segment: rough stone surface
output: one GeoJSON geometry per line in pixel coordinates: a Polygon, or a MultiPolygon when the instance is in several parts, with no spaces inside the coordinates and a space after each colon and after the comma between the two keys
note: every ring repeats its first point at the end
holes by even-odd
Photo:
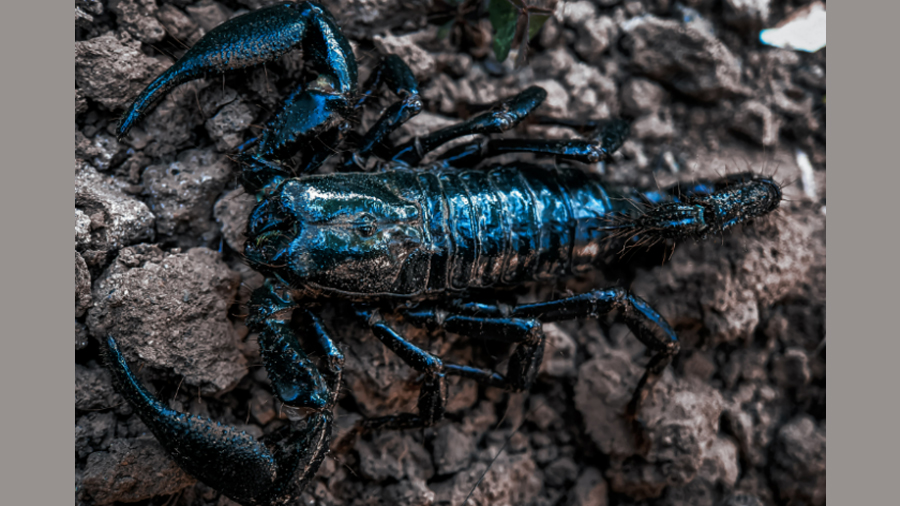
{"type": "Polygon", "coordinates": [[[204,248],[194,248],[185,253],[166,254],[154,246],[141,245],[121,251],[115,261],[94,284],[95,305],[88,314],[88,325],[93,336],[115,335],[123,354],[133,363],[138,361],[148,368],[169,371],[184,377],[185,384],[199,387],[202,393],[210,394],[231,388],[246,374],[245,359],[237,350],[234,330],[227,318],[227,311],[238,287],[239,276],[218,259],[216,253],[204,248]]]}
{"type": "Polygon", "coordinates": [[[489,467],[487,462],[478,462],[457,474],[452,479],[435,484],[432,488],[435,492],[437,502],[457,506],[462,506],[464,501],[483,474],[485,476],[466,504],[481,506],[510,506],[528,504],[536,497],[542,486],[542,480],[535,463],[527,454],[510,455],[505,453],[501,454],[489,467]]]}
{"type": "Polygon", "coordinates": [[[221,152],[228,152],[241,144],[244,138],[243,133],[253,122],[255,115],[253,109],[238,98],[237,94],[234,89],[211,86],[207,88],[201,93],[200,104],[204,116],[210,118],[205,121],[206,130],[216,142],[216,148],[221,152]]]}
{"type": "Polygon", "coordinates": [[[606,506],[608,503],[608,486],[602,475],[598,469],[593,467],[588,467],[582,471],[578,477],[575,485],[571,490],[568,497],[567,506],[606,506]]]}
{"type": "Polygon", "coordinates": [[[248,219],[253,208],[257,202],[253,195],[249,194],[242,188],[238,188],[225,193],[216,203],[214,207],[214,216],[221,229],[225,241],[234,251],[243,252],[246,239],[245,233],[248,219]]]}
{"type": "Polygon", "coordinates": [[[373,37],[373,41],[381,54],[394,54],[400,57],[410,68],[417,80],[422,81],[434,74],[436,62],[432,55],[421,48],[418,44],[418,37],[412,36],[394,36],[390,34],[373,37]]]}
{"type": "Polygon", "coordinates": [[[475,440],[470,436],[454,425],[444,425],[438,429],[436,437],[433,443],[433,460],[438,474],[443,475],[457,472],[467,467],[475,449],[475,440]]]}
{"type": "Polygon", "coordinates": [[[612,18],[598,14],[596,7],[589,1],[584,0],[572,2],[565,2],[558,11],[558,18],[565,24],[574,28],[577,34],[577,38],[574,47],[577,54],[585,61],[595,63],[600,61],[603,54],[618,34],[618,28],[612,18]]]}
{"type": "Polygon", "coordinates": [[[75,77],[76,85],[86,97],[98,102],[110,110],[120,111],[126,107],[135,96],[154,78],[168,66],[156,59],[147,56],[140,51],[140,43],[125,37],[121,39],[113,35],[104,35],[88,40],[75,43],[75,77]]]}
{"type": "Polygon", "coordinates": [[[666,97],[666,92],[660,85],[650,80],[642,78],[635,78],[629,80],[622,88],[621,93],[621,97],[623,112],[637,116],[643,113],[653,113],[658,111],[666,97]]]}
{"type": "MultiPolygon", "coordinates": [[[[647,452],[638,448],[631,428],[624,417],[625,407],[641,373],[639,367],[631,362],[623,351],[612,349],[606,355],[585,363],[580,368],[575,400],[582,414],[587,432],[602,451],[611,455],[612,467],[607,476],[614,491],[638,497],[656,497],[669,485],[684,485],[693,481],[712,447],[719,429],[718,424],[724,401],[718,392],[702,384],[677,380],[666,374],[652,392],[651,397],[643,406],[641,416],[645,425],[645,437],[649,443],[647,452]]],[[[731,456],[736,462],[736,453],[731,456]]]]}
{"type": "Polygon", "coordinates": [[[206,150],[190,150],[182,152],[176,161],[167,165],[154,165],[147,168],[142,176],[145,189],[148,194],[151,208],[156,216],[157,233],[162,237],[173,237],[183,246],[202,244],[210,244],[219,233],[218,228],[213,221],[213,205],[231,177],[232,169],[231,162],[223,155],[214,150],[206,150]]]}
{"type": "Polygon", "coordinates": [[[162,447],[152,438],[141,439],[116,439],[109,446],[109,451],[97,451],[89,455],[83,478],[84,492],[93,499],[94,503],[100,505],[111,504],[118,501],[125,502],[135,502],[159,495],[170,495],[197,482],[179,468],[165,453],[162,447]],[[154,480],[140,479],[149,472],[155,476],[154,480]]]}
{"type": "Polygon", "coordinates": [[[100,171],[105,171],[111,168],[111,165],[117,157],[120,152],[120,145],[117,141],[114,136],[102,131],[95,134],[92,139],[86,138],[82,132],[76,131],[75,139],[76,147],[76,157],[84,160],[100,171]]]}
{"type": "Polygon", "coordinates": [[[735,131],[745,134],[754,141],[763,146],[771,146],[775,144],[778,139],[778,135],[780,127],[780,119],[768,107],[757,101],[751,100],[741,104],[736,112],[732,126],[735,131]]]}
{"type": "Polygon", "coordinates": [[[106,409],[120,404],[125,401],[113,388],[110,374],[107,370],[94,363],[89,367],[76,363],[75,378],[75,410],[91,410],[106,409]]]}
{"type": "Polygon", "coordinates": [[[357,441],[356,447],[360,460],[360,468],[367,478],[377,481],[383,481],[389,478],[397,480],[403,480],[407,478],[430,479],[434,474],[434,469],[431,463],[431,457],[422,445],[414,440],[411,436],[388,432],[375,436],[371,442],[361,439],[357,441]]]}
{"type": "Polygon", "coordinates": [[[825,426],[817,426],[815,421],[807,415],[802,415],[793,419],[779,429],[776,442],[772,478],[779,491],[781,499],[799,503],[818,505],[825,504],[826,464],[825,455],[826,449],[825,426]]]}
{"type": "Polygon", "coordinates": [[[186,14],[176,6],[171,4],[164,4],[159,6],[157,18],[164,28],[166,33],[179,40],[188,46],[191,46],[205,34],[204,30],[186,14]]]}
{"type": "Polygon", "coordinates": [[[741,91],[739,62],[727,47],[709,34],[678,22],[649,16],[631,19],[625,28],[624,47],[630,55],[630,63],[636,71],[658,81],[664,82],[678,91],[698,100],[711,101],[741,91]]]}
{"type": "Polygon", "coordinates": [[[91,277],[87,265],[81,255],[75,251],[75,314],[76,318],[83,316],[85,312],[89,309],[92,304],[91,293],[91,277]]]}
{"type": "Polygon", "coordinates": [[[166,34],[163,25],[156,19],[158,8],[155,0],[109,0],[107,5],[111,11],[115,13],[120,28],[128,31],[132,36],[145,43],[153,43],[161,41],[166,34]]]}

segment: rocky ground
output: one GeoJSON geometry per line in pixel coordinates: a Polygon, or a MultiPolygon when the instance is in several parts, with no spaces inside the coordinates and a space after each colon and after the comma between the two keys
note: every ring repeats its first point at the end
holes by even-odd
{"type": "MultiPolygon", "coordinates": [[[[679,244],[669,259],[666,251],[636,256],[593,276],[498,295],[533,302],[612,283],[626,286],[649,301],[674,325],[685,345],[645,406],[649,447],[640,450],[620,414],[648,358],[645,348],[612,318],[547,325],[548,348],[539,380],[529,393],[509,394],[464,380],[452,382],[448,419],[434,430],[380,433],[352,440],[329,456],[305,495],[304,505],[460,505],[472,490],[469,505],[817,505],[825,503],[825,50],[810,54],[761,46],[755,35],[809,2],[754,0],[581,0],[562,3],[534,41],[524,68],[492,60],[487,22],[460,18],[444,39],[426,17],[452,4],[418,0],[325,0],[352,40],[365,77],[379,51],[402,55],[419,78],[426,108],[399,136],[428,132],[468,114],[471,105],[490,102],[537,83],[549,92],[541,113],[576,119],[632,118],[632,136],[612,163],[583,169],[604,171],[610,181],[651,187],[748,169],[776,176],[787,199],[774,215],[705,242],[679,244]]],[[[99,361],[97,338],[113,333],[141,375],[173,408],[212,417],[259,437],[285,424],[288,417],[272,398],[254,337],[241,322],[247,296],[263,279],[240,261],[242,233],[252,199],[237,187],[233,148],[256,133],[302,74],[302,54],[222,79],[200,80],[176,89],[120,144],[113,134],[117,118],[132,97],[204,33],[233,15],[273,2],[262,0],[76,0],[76,379],[76,504],[228,505],[232,502],[179,470],[115,391],[99,361]]],[[[347,372],[337,421],[343,431],[360,417],[413,410],[417,393],[416,374],[366,332],[342,322],[337,306],[325,318],[345,351],[347,372]]],[[[505,370],[504,350],[452,336],[410,332],[416,343],[457,361],[505,370]]],[[[568,129],[525,125],[515,136],[568,137],[568,129]]]]}

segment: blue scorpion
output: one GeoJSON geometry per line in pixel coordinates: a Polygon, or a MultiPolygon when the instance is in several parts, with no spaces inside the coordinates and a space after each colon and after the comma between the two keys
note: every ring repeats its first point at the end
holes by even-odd
{"type": "MultiPolygon", "coordinates": [[[[621,119],[597,123],[585,140],[530,140],[482,138],[451,148],[423,169],[420,162],[435,149],[463,135],[498,133],[512,129],[545,99],[546,91],[533,86],[466,121],[394,147],[388,136],[424,108],[415,77],[400,57],[385,55],[359,92],[356,60],[336,21],[324,7],[312,2],[285,2],[238,16],[213,29],[143,91],[123,115],[117,130],[120,139],[172,88],[190,80],[273,61],[299,46],[318,78],[293,92],[252,148],[239,153],[242,186],[259,200],[249,219],[244,258],[268,280],[252,293],[246,325],[259,336],[260,351],[273,388],[285,406],[308,409],[307,418],[260,440],[208,419],[171,410],[148,392],[135,377],[111,335],[104,350],[117,388],[177,463],[190,474],[243,505],[273,505],[294,502],[317,471],[328,450],[344,357],[317,315],[322,304],[334,297],[351,300],[357,317],[385,345],[423,376],[416,412],[362,420],[358,430],[403,429],[432,426],[443,418],[447,375],[457,375],[510,391],[528,390],[539,371],[545,344],[541,323],[602,315],[615,310],[635,336],[654,353],[626,409],[639,432],[639,406],[681,346],[672,328],[647,302],[621,288],[600,289],[554,301],[512,306],[476,302],[467,295],[474,289],[553,280],[601,266],[615,247],[707,236],[775,210],[783,197],[778,183],[750,172],[650,192],[608,186],[596,175],[574,168],[549,168],[519,163],[478,168],[481,161],[508,153],[525,152],[588,163],[606,160],[625,140],[629,127],[621,119]],[[381,317],[390,310],[408,324],[515,345],[506,373],[446,362],[405,339],[381,317]],[[360,109],[383,84],[398,98],[364,135],[351,132],[360,109]],[[344,142],[356,145],[334,174],[310,175],[344,142]],[[321,372],[301,347],[298,335],[325,357],[321,372]],[[298,178],[280,162],[302,154],[298,178]],[[381,171],[365,171],[372,156],[381,161],[381,171]]],[[[571,124],[544,117],[544,123],[571,124]]]]}

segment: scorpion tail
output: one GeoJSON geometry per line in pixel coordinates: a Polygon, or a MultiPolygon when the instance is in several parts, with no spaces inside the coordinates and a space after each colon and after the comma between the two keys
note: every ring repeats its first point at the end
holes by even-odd
{"type": "Polygon", "coordinates": [[[331,412],[315,413],[306,419],[303,427],[292,427],[288,436],[276,435],[261,442],[231,426],[223,425],[201,416],[193,416],[170,409],[164,405],[143,387],[132,372],[112,336],[106,339],[104,354],[108,369],[113,373],[115,386],[171,456],[185,471],[239,503],[247,505],[265,505],[279,503],[294,498],[319,466],[328,446],[321,443],[331,436],[331,412]],[[297,481],[298,473],[302,479],[297,481]]]}
{"type": "Polygon", "coordinates": [[[730,175],[714,181],[706,180],[698,181],[689,186],[676,185],[663,191],[646,192],[636,196],[642,201],[638,213],[625,211],[609,217],[611,225],[606,228],[618,236],[628,236],[630,243],[625,247],[651,244],[668,239],[704,239],[710,234],[719,234],[736,225],[770,213],[778,207],[782,199],[781,186],[770,178],[749,172],[730,175]]]}

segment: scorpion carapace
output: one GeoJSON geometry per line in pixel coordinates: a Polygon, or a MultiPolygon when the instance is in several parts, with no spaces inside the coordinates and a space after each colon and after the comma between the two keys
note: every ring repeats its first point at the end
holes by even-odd
{"type": "MultiPolygon", "coordinates": [[[[332,296],[351,300],[356,319],[422,376],[417,411],[361,421],[356,431],[434,426],[444,416],[446,375],[458,375],[513,392],[528,389],[538,373],[545,345],[541,322],[599,316],[614,311],[653,354],[625,412],[640,434],[639,406],[680,347],[674,330],[647,302],[621,288],[600,289],[554,301],[514,306],[468,301],[471,289],[553,280],[603,265],[611,250],[665,240],[701,238],[776,209],[782,191],[771,179],[748,173],[650,191],[606,185],[599,176],[576,168],[551,168],[519,163],[476,168],[483,161],[506,153],[526,152],[587,163],[606,160],[628,137],[628,124],[620,119],[589,123],[593,131],[585,140],[527,140],[482,138],[449,149],[423,169],[421,161],[447,142],[466,135],[499,133],[514,128],[546,99],[546,91],[532,86],[466,121],[394,147],[389,135],[423,108],[416,81],[407,65],[395,55],[385,56],[358,92],[356,62],[333,17],[313,2],[285,2],[237,17],[215,28],[145,90],[122,117],[118,132],[123,137],[167,90],[190,79],[271,61],[300,45],[319,77],[293,92],[263,134],[240,152],[242,186],[259,200],[249,219],[244,255],[251,266],[269,279],[251,295],[246,325],[257,337],[271,385],[285,406],[309,409],[306,419],[259,440],[202,418],[167,409],[136,380],[112,336],[106,342],[107,362],[121,393],[182,468],[232,499],[247,505],[283,504],[296,500],[327,454],[344,357],[318,317],[318,310],[332,296]],[[515,345],[505,373],[448,362],[407,341],[380,316],[390,310],[409,324],[515,345]],[[383,83],[397,98],[365,134],[354,136],[355,149],[344,155],[340,173],[310,175],[349,137],[349,122],[383,83]],[[299,153],[302,157],[298,178],[280,163],[299,153]],[[301,346],[301,335],[323,359],[317,367],[301,346]],[[378,159],[382,170],[365,172],[378,159]]],[[[570,121],[543,117],[542,122],[569,125],[570,121]]]]}

